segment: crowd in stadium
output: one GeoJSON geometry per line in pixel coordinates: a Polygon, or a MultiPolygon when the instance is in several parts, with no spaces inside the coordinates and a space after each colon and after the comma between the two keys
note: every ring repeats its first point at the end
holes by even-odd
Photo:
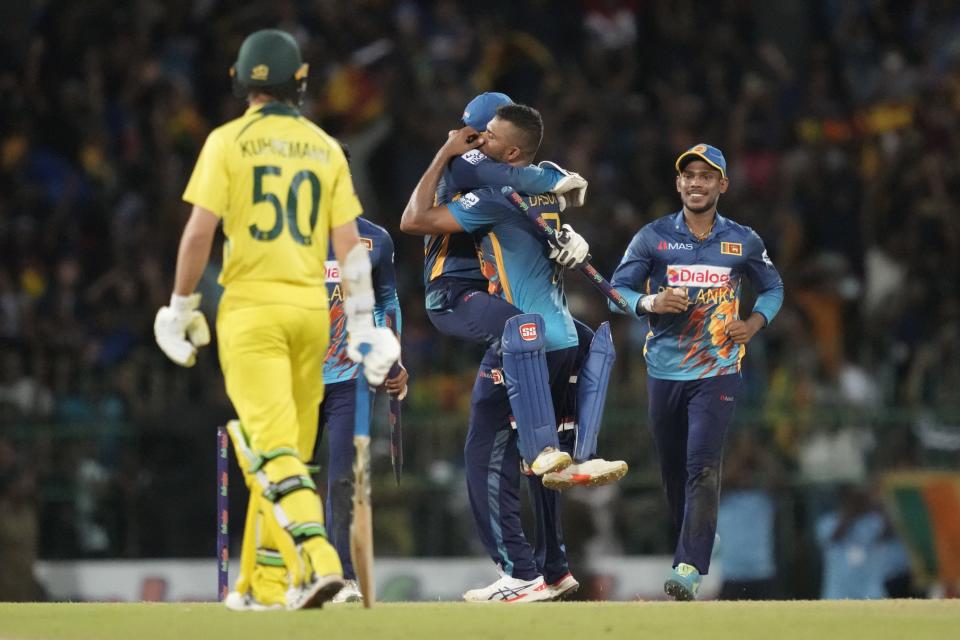
{"type": "MultiPolygon", "coordinates": [[[[0,17],[0,453],[0,503],[22,501],[24,492],[44,495],[38,544],[45,555],[177,555],[204,549],[205,540],[181,540],[203,505],[158,515],[144,505],[163,488],[196,486],[185,459],[204,465],[206,433],[231,415],[213,350],[187,372],[168,363],[152,341],[152,317],[169,295],[176,244],[189,208],[179,199],[206,133],[245,108],[231,93],[227,72],[243,36],[255,27],[274,25],[295,34],[312,69],[303,112],[351,147],[354,176],[367,216],[393,233],[404,321],[403,358],[411,374],[410,408],[425,415],[466,410],[457,395],[416,390],[419,380],[466,394],[479,357],[439,337],[423,315],[421,239],[400,234],[397,222],[408,194],[471,96],[482,90],[499,90],[542,111],[547,131],[540,153],[590,180],[586,207],[569,215],[590,244],[594,264],[609,277],[634,232],[653,218],[679,209],[673,162],[678,152],[702,140],[723,149],[730,166],[730,186],[719,211],[758,230],[784,278],[787,298],[779,319],[751,346],[745,369],[750,423],[769,427],[763,438],[781,465],[811,481],[865,483],[871,470],[928,462],[923,433],[933,433],[948,452],[959,443],[942,434],[944,417],[960,418],[960,225],[954,195],[960,187],[960,7],[950,1],[765,3],[619,0],[583,0],[560,12],[546,0],[493,1],[477,7],[452,1],[297,2],[52,0],[4,5],[0,17]],[[140,521],[139,536],[113,536],[140,521]]],[[[643,414],[629,391],[642,388],[642,331],[620,320],[614,325],[619,354],[612,408],[643,414]]],[[[569,297],[573,313],[595,325],[609,314],[593,291],[571,282],[569,297]]],[[[218,292],[214,263],[200,288],[207,317],[214,317],[218,292]]],[[[639,423],[626,443],[648,440],[639,423]]]]}

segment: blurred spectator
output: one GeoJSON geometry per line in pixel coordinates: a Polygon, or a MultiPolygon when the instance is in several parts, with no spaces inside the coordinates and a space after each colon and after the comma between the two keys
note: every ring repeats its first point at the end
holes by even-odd
{"type": "Polygon", "coordinates": [[[894,534],[886,517],[866,490],[850,484],[841,494],[838,508],[820,517],[816,523],[816,539],[822,551],[822,577],[821,599],[876,599],[890,596],[904,597],[910,594],[910,571],[905,550],[894,534]]]}
{"type": "Polygon", "coordinates": [[[38,549],[38,523],[36,501],[36,481],[35,472],[29,468],[29,462],[14,446],[10,439],[0,435],[0,525],[0,565],[3,569],[0,573],[0,601],[36,601],[40,599],[41,593],[33,573],[38,549]]]}
{"type": "Polygon", "coordinates": [[[717,533],[719,540],[718,553],[722,568],[723,582],[718,598],[726,600],[757,600],[774,599],[781,594],[777,581],[777,569],[775,551],[776,492],[782,479],[782,471],[768,444],[762,444],[756,431],[749,428],[742,428],[733,434],[726,460],[723,466],[723,493],[720,500],[717,533]]]}

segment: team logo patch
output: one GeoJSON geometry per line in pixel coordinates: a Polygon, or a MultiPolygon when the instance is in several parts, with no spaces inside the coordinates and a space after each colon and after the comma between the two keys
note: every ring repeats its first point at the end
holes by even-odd
{"type": "Polygon", "coordinates": [[[488,158],[483,152],[478,149],[472,149],[461,156],[459,156],[471,164],[479,164],[488,158]]]}
{"type": "Polygon", "coordinates": [[[361,244],[369,251],[373,251],[373,241],[369,238],[361,237],[360,240],[361,244]]]}
{"type": "Polygon", "coordinates": [[[250,78],[257,81],[264,81],[268,80],[269,76],[269,66],[262,64],[253,67],[251,71],[250,78]]]}
{"type": "Polygon", "coordinates": [[[694,153],[704,153],[708,150],[707,149],[705,145],[700,144],[692,148],[690,151],[694,153]]]}
{"type": "Polygon", "coordinates": [[[327,260],[325,263],[326,283],[337,283],[341,282],[341,278],[338,261],[334,260],[327,260]]]}
{"type": "Polygon", "coordinates": [[[704,288],[724,287],[730,280],[731,268],[708,265],[669,265],[666,271],[667,282],[672,286],[677,287],[690,286],[704,288]]]}
{"type": "Polygon", "coordinates": [[[473,149],[460,156],[465,160],[471,164],[476,165],[488,157],[483,153],[477,149],[473,149]]]}
{"type": "Polygon", "coordinates": [[[521,338],[525,341],[535,341],[538,337],[536,323],[526,323],[519,326],[519,331],[521,338]]]}
{"type": "Polygon", "coordinates": [[[491,377],[493,384],[500,385],[504,384],[503,374],[501,369],[491,369],[491,377]]]}
{"type": "Polygon", "coordinates": [[[742,255],[742,243],[725,242],[721,242],[721,254],[740,256],[742,255]]]}
{"type": "Polygon", "coordinates": [[[465,193],[459,200],[459,202],[463,208],[468,209],[475,205],[479,202],[479,197],[473,193],[465,193]]]}

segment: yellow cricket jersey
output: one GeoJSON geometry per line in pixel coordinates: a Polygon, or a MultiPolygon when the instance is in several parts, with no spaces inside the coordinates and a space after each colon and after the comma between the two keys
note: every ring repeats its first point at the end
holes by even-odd
{"type": "Polygon", "coordinates": [[[340,143],[288,105],[274,102],[249,108],[244,115],[217,128],[208,136],[182,198],[187,202],[207,209],[222,218],[225,237],[223,266],[219,281],[225,288],[224,300],[235,306],[278,303],[310,308],[327,308],[325,263],[330,229],[348,222],[362,213],[340,143]]]}

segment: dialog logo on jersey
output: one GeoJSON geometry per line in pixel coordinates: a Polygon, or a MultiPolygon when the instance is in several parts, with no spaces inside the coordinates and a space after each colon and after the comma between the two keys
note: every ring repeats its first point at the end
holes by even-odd
{"type": "Polygon", "coordinates": [[[537,332],[537,328],[535,323],[526,323],[519,326],[519,331],[521,338],[525,341],[532,341],[536,340],[538,336],[537,332]]]}
{"type": "Polygon", "coordinates": [[[337,283],[341,282],[340,270],[338,262],[334,260],[326,260],[325,265],[326,283],[337,283]]]}
{"type": "Polygon", "coordinates": [[[667,280],[670,286],[689,286],[705,288],[723,287],[730,281],[731,268],[708,265],[669,265],[666,271],[667,280]]]}

